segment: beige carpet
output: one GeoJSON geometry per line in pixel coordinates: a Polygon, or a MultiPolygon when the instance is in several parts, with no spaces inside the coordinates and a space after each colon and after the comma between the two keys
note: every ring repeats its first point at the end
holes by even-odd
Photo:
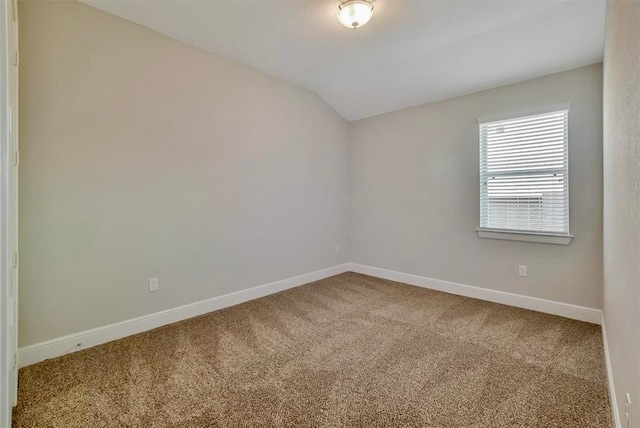
{"type": "Polygon", "coordinates": [[[301,287],[19,370],[19,403],[14,413],[14,427],[216,427],[220,426],[363,427],[611,427],[601,334],[598,326],[534,312],[428,290],[352,273],[347,273],[301,287]]]}

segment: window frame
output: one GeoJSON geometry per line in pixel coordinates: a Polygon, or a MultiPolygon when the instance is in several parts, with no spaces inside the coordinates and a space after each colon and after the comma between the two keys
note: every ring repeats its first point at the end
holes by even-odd
{"type": "MultiPolygon", "coordinates": [[[[569,245],[574,237],[570,232],[570,221],[569,172],[569,129],[570,103],[555,105],[542,108],[503,115],[478,118],[478,140],[480,157],[478,162],[479,172],[478,177],[480,178],[482,170],[482,152],[483,148],[481,132],[481,126],[485,124],[516,119],[562,111],[567,111],[567,135],[565,144],[567,149],[566,177],[567,181],[566,189],[567,211],[567,232],[546,232],[542,231],[490,228],[479,226],[476,230],[480,238],[497,239],[515,241],[519,241],[563,245],[569,245]]],[[[483,184],[479,179],[479,220],[478,224],[481,223],[483,184]]]]}

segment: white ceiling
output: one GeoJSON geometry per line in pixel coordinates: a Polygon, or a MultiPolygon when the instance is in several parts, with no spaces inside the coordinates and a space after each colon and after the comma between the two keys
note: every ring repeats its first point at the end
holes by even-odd
{"type": "Polygon", "coordinates": [[[87,4],[158,31],[187,43],[250,66],[258,70],[316,92],[344,118],[354,120],[594,63],[602,61],[605,0],[448,0],[428,1],[374,0],[374,17],[367,25],[357,30],[343,28],[335,18],[339,0],[82,0],[87,4]]]}

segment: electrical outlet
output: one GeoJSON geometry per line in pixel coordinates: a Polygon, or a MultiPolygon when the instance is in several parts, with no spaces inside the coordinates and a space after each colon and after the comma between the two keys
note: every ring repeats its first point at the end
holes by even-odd
{"type": "Polygon", "coordinates": [[[341,249],[339,244],[336,244],[334,249],[335,253],[339,253],[341,249]]]}
{"type": "Polygon", "coordinates": [[[150,279],[149,280],[149,292],[154,292],[159,290],[159,282],[158,278],[152,278],[150,279]]]}
{"type": "Polygon", "coordinates": [[[625,407],[625,413],[627,425],[627,428],[631,428],[632,418],[631,400],[629,392],[626,394],[625,407]]]}
{"type": "Polygon", "coordinates": [[[518,270],[519,276],[523,277],[527,277],[527,266],[525,265],[519,265],[519,272],[518,270]]]}

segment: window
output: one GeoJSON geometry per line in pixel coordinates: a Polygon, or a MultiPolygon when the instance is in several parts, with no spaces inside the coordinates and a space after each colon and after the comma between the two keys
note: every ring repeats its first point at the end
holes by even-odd
{"type": "Polygon", "coordinates": [[[480,121],[480,226],[479,233],[481,237],[565,244],[570,243],[569,226],[568,185],[568,107],[540,114],[495,121],[480,121]]]}

